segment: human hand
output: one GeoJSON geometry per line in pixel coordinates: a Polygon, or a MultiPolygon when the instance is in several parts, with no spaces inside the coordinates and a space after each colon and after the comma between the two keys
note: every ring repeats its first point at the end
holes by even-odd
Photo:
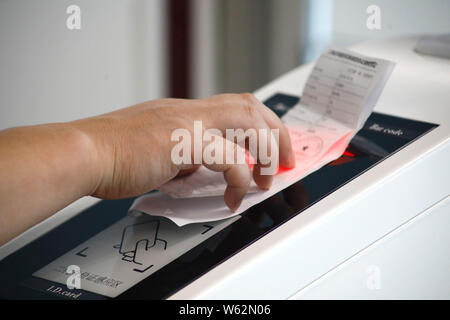
{"type": "MultiPolygon", "coordinates": [[[[89,152],[95,165],[95,177],[91,195],[105,199],[114,199],[140,195],[158,187],[177,176],[182,171],[195,169],[199,164],[175,164],[171,158],[171,152],[176,143],[170,139],[174,130],[181,128],[188,130],[194,137],[194,121],[202,121],[204,130],[216,128],[221,131],[224,137],[226,129],[250,129],[261,130],[279,129],[279,165],[290,168],[296,165],[288,132],[278,117],[251,94],[224,94],[200,100],[164,99],[151,101],[96,117],[75,121],[70,124],[86,134],[92,142],[92,148],[89,152]]],[[[233,211],[238,208],[249,187],[251,180],[251,173],[247,164],[203,163],[209,169],[222,172],[228,185],[224,195],[225,204],[233,211]]],[[[253,170],[253,178],[258,186],[263,189],[269,189],[274,176],[261,174],[261,169],[270,165],[266,163],[256,163],[253,170]]],[[[230,147],[236,149],[237,145],[233,143],[230,147]]]]}

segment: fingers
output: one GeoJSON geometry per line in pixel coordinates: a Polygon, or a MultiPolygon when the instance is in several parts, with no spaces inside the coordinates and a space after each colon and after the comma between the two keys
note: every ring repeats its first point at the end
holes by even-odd
{"type": "Polygon", "coordinates": [[[253,178],[258,187],[264,190],[268,190],[270,187],[272,183],[273,179],[273,175],[261,174],[261,169],[265,166],[258,163],[257,165],[256,163],[253,169],[253,178]]]}
{"type": "Polygon", "coordinates": [[[251,94],[246,93],[244,94],[226,94],[214,96],[205,100],[207,106],[213,106],[215,111],[209,111],[209,117],[211,120],[211,127],[218,128],[225,134],[227,128],[241,128],[245,130],[252,128],[257,129],[263,129],[267,128],[279,130],[279,161],[280,165],[287,168],[291,168],[295,166],[295,157],[292,149],[289,132],[278,116],[251,94]]]}
{"type": "Polygon", "coordinates": [[[263,104],[251,94],[227,94],[212,97],[208,99],[208,106],[216,106],[217,113],[210,113],[212,120],[211,125],[221,130],[228,140],[229,138],[226,134],[226,130],[232,128],[240,128],[244,130],[255,129],[258,133],[257,138],[257,150],[249,150],[254,158],[258,160],[253,172],[254,179],[258,186],[263,189],[268,189],[273,181],[272,175],[276,173],[279,164],[284,167],[291,168],[295,166],[295,159],[291,144],[290,137],[287,129],[278,116],[263,104]],[[275,141],[270,133],[279,132],[275,141]],[[260,140],[265,138],[265,142],[260,140]],[[261,149],[261,145],[266,147],[261,149]]]}
{"type": "Polygon", "coordinates": [[[268,126],[272,129],[279,129],[279,164],[284,167],[291,168],[295,166],[295,159],[291,144],[290,137],[289,133],[286,127],[282,122],[280,118],[269,108],[263,104],[258,100],[254,97],[255,103],[255,107],[259,110],[266,122],[268,126]]]}
{"type": "Polygon", "coordinates": [[[254,180],[259,187],[264,190],[268,190],[271,186],[273,179],[273,175],[278,171],[279,158],[278,135],[279,132],[277,131],[273,133],[270,131],[264,131],[260,132],[258,150],[258,154],[259,156],[253,170],[253,176],[254,180]]]}
{"type": "Polygon", "coordinates": [[[196,171],[197,169],[198,171],[199,166],[193,166],[192,168],[180,170],[177,175],[176,178],[182,178],[190,175],[196,171]]]}
{"type": "MultiPolygon", "coordinates": [[[[214,171],[223,172],[227,185],[224,197],[227,205],[233,211],[237,210],[250,185],[251,179],[251,173],[246,163],[232,162],[227,161],[226,154],[247,146],[253,158],[258,162],[254,165],[253,178],[256,184],[262,189],[269,189],[273,180],[273,176],[277,171],[279,165],[289,168],[295,166],[295,160],[288,131],[279,118],[251,94],[226,94],[195,101],[196,107],[189,114],[191,119],[201,119],[203,133],[213,130],[217,130],[212,140],[223,144],[222,153],[214,157],[217,161],[206,161],[202,158],[202,164],[214,171]],[[232,135],[228,136],[231,130],[232,135]]],[[[213,143],[203,143],[203,151],[207,150],[213,143]]]]}
{"type": "Polygon", "coordinates": [[[224,198],[226,204],[232,211],[236,211],[239,207],[250,186],[251,179],[250,170],[245,162],[241,163],[227,164],[226,161],[227,154],[231,154],[235,155],[239,152],[245,152],[238,145],[229,141],[218,135],[211,135],[211,142],[204,147],[204,153],[208,154],[209,150],[214,150],[214,154],[211,159],[207,156],[203,158],[203,165],[209,169],[218,172],[223,172],[227,187],[225,191],[224,198]]]}

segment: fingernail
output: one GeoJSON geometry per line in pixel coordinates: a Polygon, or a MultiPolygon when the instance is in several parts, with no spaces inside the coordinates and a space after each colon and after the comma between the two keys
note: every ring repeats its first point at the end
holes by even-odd
{"type": "Polygon", "coordinates": [[[236,212],[237,210],[240,206],[242,202],[242,199],[236,201],[233,201],[232,205],[231,203],[230,205],[230,209],[232,212],[236,212]]]}

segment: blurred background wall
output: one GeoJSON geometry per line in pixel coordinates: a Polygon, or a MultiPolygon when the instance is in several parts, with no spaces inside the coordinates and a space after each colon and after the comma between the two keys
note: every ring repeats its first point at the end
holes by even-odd
{"type": "Polygon", "coordinates": [[[165,38],[165,0],[34,0],[0,0],[0,129],[12,126],[71,120],[106,112],[142,101],[166,95],[165,38]],[[66,21],[69,16],[66,12],[67,6],[77,4],[81,10],[81,30],[69,30],[66,26],[66,21]]]}
{"type": "Polygon", "coordinates": [[[194,51],[197,53],[192,56],[192,96],[197,97],[207,96],[218,92],[253,91],[269,81],[301,64],[315,60],[329,45],[346,46],[367,40],[406,35],[430,33],[450,33],[450,0],[444,0],[293,0],[220,0],[216,1],[202,0],[194,0],[194,5],[194,51]],[[369,14],[366,9],[373,4],[379,7],[381,20],[380,29],[370,30],[366,24],[369,14]]]}
{"type": "Polygon", "coordinates": [[[70,120],[102,113],[150,99],[168,96],[203,97],[222,92],[237,92],[252,91],[299,65],[314,60],[329,45],[345,46],[372,39],[419,33],[450,33],[450,0],[191,0],[0,0],[0,129],[12,126],[70,120]],[[81,8],[81,30],[68,30],[66,26],[66,7],[74,4],[81,8]],[[369,30],[366,25],[368,6],[376,4],[381,10],[381,30],[369,30]],[[173,90],[174,86],[185,86],[184,91],[173,90]]]}

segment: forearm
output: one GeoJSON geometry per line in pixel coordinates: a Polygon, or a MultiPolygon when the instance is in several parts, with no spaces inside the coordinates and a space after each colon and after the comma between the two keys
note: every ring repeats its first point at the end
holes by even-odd
{"type": "Polygon", "coordinates": [[[90,138],[75,126],[69,123],[62,123],[9,129],[0,132],[0,244],[2,244],[76,200],[92,193],[98,183],[99,170],[96,164],[98,156],[90,138]]]}

